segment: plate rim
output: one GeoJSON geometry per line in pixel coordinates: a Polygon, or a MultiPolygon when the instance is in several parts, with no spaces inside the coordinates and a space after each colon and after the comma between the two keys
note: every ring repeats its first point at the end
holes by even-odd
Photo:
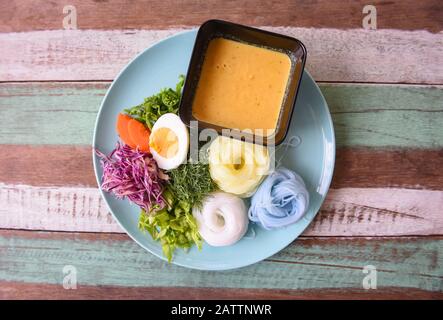
{"type": "MultiPolygon", "coordinates": [[[[99,176],[96,161],[95,147],[97,138],[97,131],[105,102],[107,101],[109,95],[120,76],[141,56],[154,47],[173,38],[178,37],[184,34],[197,32],[199,28],[193,28],[177,32],[154,43],[144,49],[127,62],[127,64],[117,73],[102,100],[95,121],[92,142],[92,158],[94,173],[100,194],[113,218],[124,232],[136,243],[145,250],[164,261],[167,262],[167,259],[162,255],[152,251],[137,240],[132,234],[127,231],[113,211],[111,207],[106,199],[105,194],[101,187],[101,179],[99,176]]],[[[327,110],[326,115],[331,128],[331,141],[333,145],[332,156],[332,166],[330,175],[328,178],[326,192],[322,195],[319,208],[312,216],[312,218],[302,231],[283,247],[272,254],[258,261],[235,264],[233,264],[228,267],[224,266],[217,268],[200,267],[193,265],[188,265],[185,263],[178,262],[173,259],[170,263],[178,266],[196,270],[213,271],[221,271],[241,268],[258,263],[265,260],[283,250],[295,241],[306,229],[310,225],[317,215],[326,198],[330,188],[334,174],[336,158],[336,142],[335,131],[331,113],[329,107],[325,98],[317,83],[305,67],[304,72],[310,79],[319,93],[322,101],[327,110]]]]}

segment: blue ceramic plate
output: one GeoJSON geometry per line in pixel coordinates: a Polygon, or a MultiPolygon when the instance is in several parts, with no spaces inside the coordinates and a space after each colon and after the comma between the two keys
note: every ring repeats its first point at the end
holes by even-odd
{"type": "MultiPolygon", "coordinates": [[[[187,253],[177,249],[172,260],[174,264],[191,268],[207,270],[223,270],[243,267],[260,261],[280,251],[297,238],[314,218],[326,196],[332,177],[335,159],[335,141],[332,121],[327,104],[318,87],[306,70],[303,77],[292,120],[291,126],[286,139],[291,139],[292,144],[297,143],[295,147],[281,146],[276,153],[276,159],[281,158],[281,164],[299,173],[305,181],[310,193],[310,207],[305,216],[295,224],[281,230],[267,231],[251,223],[247,235],[235,245],[217,248],[204,245],[201,251],[194,247],[187,253]]],[[[92,146],[107,154],[112,151],[118,139],[115,129],[117,116],[123,109],[140,103],[144,98],[157,92],[164,87],[175,87],[179,74],[186,74],[187,69],[196,35],[196,29],[175,35],[160,42],[142,52],[122,70],[110,87],[103,101],[97,116],[92,146]]],[[[111,194],[100,191],[114,217],[129,236],[145,249],[164,260],[160,244],[152,240],[150,236],[140,231],[138,227],[139,208],[126,200],[116,200],[111,194]]],[[[102,170],[97,156],[93,154],[94,169],[98,183],[102,174],[102,170]]]]}

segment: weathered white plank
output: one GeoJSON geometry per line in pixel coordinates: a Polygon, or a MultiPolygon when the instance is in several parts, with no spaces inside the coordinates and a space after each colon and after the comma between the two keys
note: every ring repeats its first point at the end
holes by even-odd
{"type": "MultiPolygon", "coordinates": [[[[443,191],[419,190],[391,188],[344,188],[330,190],[326,202],[315,220],[303,234],[307,236],[378,236],[401,235],[432,235],[443,234],[443,191]]],[[[112,232],[123,232],[108,212],[106,205],[95,188],[77,187],[38,187],[23,185],[13,185],[1,184],[0,189],[0,228],[50,230],[63,231],[112,232]]]]}
{"type": "Polygon", "coordinates": [[[339,189],[331,189],[320,212],[314,221],[308,228],[304,234],[308,235],[331,236],[335,235],[350,236],[417,235],[432,235],[443,234],[443,191],[437,191],[395,188],[343,188],[339,189]]]}
{"type": "Polygon", "coordinates": [[[24,185],[10,185],[0,184],[0,228],[40,230],[73,231],[98,232],[123,232],[114,220],[108,211],[106,205],[100,195],[98,189],[82,187],[75,188],[71,187],[35,187],[24,185]]]}
{"type": "MultiPolygon", "coordinates": [[[[285,27],[264,27],[265,29],[293,36],[304,42],[308,50],[307,67],[317,81],[342,81],[420,83],[443,84],[443,32],[435,33],[424,31],[407,31],[383,29],[372,31],[360,29],[350,29],[346,30],[285,27]]],[[[68,30],[36,31],[20,33],[0,33],[0,45],[2,49],[0,55],[0,81],[35,80],[109,80],[114,78],[118,72],[133,56],[152,44],[161,39],[174,34],[185,29],[163,30],[104,31],[94,30],[68,30]]]]}

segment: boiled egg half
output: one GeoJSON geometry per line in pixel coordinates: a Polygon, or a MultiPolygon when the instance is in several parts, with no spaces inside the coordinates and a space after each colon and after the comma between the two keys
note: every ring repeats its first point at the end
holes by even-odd
{"type": "Polygon", "coordinates": [[[188,131],[185,125],[176,114],[168,113],[161,116],[154,124],[152,128],[149,140],[149,145],[151,154],[158,164],[159,168],[167,170],[176,168],[186,160],[189,146],[189,136],[188,131]]]}

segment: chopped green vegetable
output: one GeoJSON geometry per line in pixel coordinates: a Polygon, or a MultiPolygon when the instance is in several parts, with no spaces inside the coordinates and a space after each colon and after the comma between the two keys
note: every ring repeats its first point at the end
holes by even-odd
{"type": "MultiPolygon", "coordinates": [[[[195,244],[200,250],[202,245],[202,239],[199,233],[197,223],[192,214],[192,207],[201,205],[203,198],[209,193],[216,189],[216,185],[210,177],[209,165],[205,163],[194,163],[190,162],[168,172],[170,179],[170,184],[163,190],[162,197],[167,204],[161,209],[156,211],[152,210],[148,212],[142,209],[139,219],[139,229],[148,232],[155,241],[160,241],[164,255],[171,261],[175,249],[180,248],[187,250],[195,244]]],[[[169,88],[162,89],[159,93],[146,98],[142,104],[124,110],[128,115],[142,122],[151,129],[159,117],[166,113],[178,113],[179,104],[185,76],[181,75],[175,89],[169,88]]]]}
{"type": "Polygon", "coordinates": [[[143,123],[151,129],[154,124],[160,116],[166,113],[178,113],[179,104],[184,83],[184,75],[179,75],[179,81],[176,86],[175,90],[171,88],[164,88],[158,93],[144,99],[143,103],[133,107],[124,110],[127,114],[143,123]]]}
{"type": "Polygon", "coordinates": [[[204,197],[211,192],[216,190],[216,185],[210,175],[208,164],[199,162],[197,163],[189,162],[179,166],[179,167],[168,172],[170,179],[170,190],[176,195],[178,200],[188,203],[192,206],[201,206],[204,197]]]}
{"type": "Polygon", "coordinates": [[[181,248],[185,250],[190,249],[195,243],[200,250],[202,245],[202,240],[198,230],[197,223],[191,212],[191,205],[186,202],[177,200],[174,194],[168,188],[163,192],[163,196],[169,206],[155,212],[147,213],[142,209],[139,220],[139,229],[148,231],[154,240],[161,242],[163,253],[167,258],[170,263],[172,256],[176,248],[181,248]]]}

